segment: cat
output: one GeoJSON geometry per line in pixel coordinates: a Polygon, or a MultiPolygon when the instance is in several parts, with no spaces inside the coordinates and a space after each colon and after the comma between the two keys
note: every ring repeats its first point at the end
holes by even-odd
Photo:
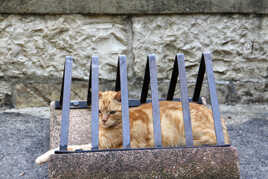
{"type": "MultiPolygon", "coordinates": [[[[104,92],[99,92],[99,149],[122,148],[122,129],[121,96],[121,92],[109,91],[104,92]]],[[[169,101],[159,101],[162,138],[162,143],[163,147],[184,146],[185,144],[184,128],[183,119],[182,106],[181,102],[169,101]]],[[[129,115],[131,148],[147,148],[154,147],[153,126],[152,107],[152,103],[147,103],[136,107],[129,108],[129,115]]],[[[214,128],[214,124],[212,112],[207,106],[195,103],[189,103],[190,109],[192,128],[193,140],[194,146],[209,145],[216,145],[216,138],[214,128]]],[[[48,161],[50,156],[58,149],[53,149],[42,155],[36,159],[36,163],[40,164],[48,161]]],[[[91,144],[84,145],[69,145],[67,150],[73,151],[78,149],[87,150],[91,150],[91,144]]],[[[226,126],[223,119],[221,119],[223,130],[225,145],[230,143],[226,126]]]]}

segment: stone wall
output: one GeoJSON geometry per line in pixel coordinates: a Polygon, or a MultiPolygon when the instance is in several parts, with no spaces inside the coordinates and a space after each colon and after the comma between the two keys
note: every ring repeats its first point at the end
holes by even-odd
{"type": "MultiPolygon", "coordinates": [[[[210,51],[213,56],[213,63],[217,86],[218,96],[220,103],[268,103],[268,0],[249,0],[245,1],[229,0],[225,1],[217,0],[172,0],[168,1],[162,0],[135,1],[117,0],[108,1],[104,0],[55,0],[52,5],[50,0],[35,0],[29,1],[3,0],[0,4],[0,106],[15,107],[40,106],[47,106],[51,101],[59,99],[63,67],[65,56],[70,55],[74,57],[73,74],[72,99],[85,100],[87,95],[87,82],[89,74],[89,64],[92,55],[98,55],[100,59],[100,90],[113,90],[118,54],[127,54],[128,64],[129,94],[131,98],[138,98],[140,94],[145,65],[146,56],[151,53],[156,53],[158,61],[159,96],[165,97],[166,95],[175,53],[184,53],[186,61],[189,92],[190,96],[192,95],[200,59],[202,52],[210,51]]],[[[208,97],[207,84],[202,90],[202,95],[208,97]]],[[[179,97],[179,88],[175,94],[179,97]]]]}
{"type": "MultiPolygon", "coordinates": [[[[184,53],[186,62],[189,87],[189,94],[192,94],[202,52],[207,51],[212,52],[214,69],[220,103],[250,103],[254,102],[263,103],[268,102],[268,15],[208,14],[176,15],[112,16],[66,15],[8,15],[2,14],[0,18],[0,105],[14,106],[19,107],[48,105],[50,101],[58,99],[60,91],[63,67],[65,56],[70,55],[75,58],[73,66],[73,80],[72,99],[86,99],[90,59],[93,54],[98,55],[100,59],[100,81],[102,90],[113,89],[118,55],[123,54],[127,55],[128,63],[129,95],[133,98],[138,98],[141,91],[142,80],[144,73],[146,55],[152,53],[157,54],[159,87],[161,97],[165,97],[166,95],[174,59],[175,53],[184,53]]],[[[202,96],[208,96],[207,88],[203,87],[202,96]]],[[[179,88],[175,93],[179,98],[179,88]]]]}
{"type": "Polygon", "coordinates": [[[147,14],[174,14],[211,13],[243,13],[266,14],[268,13],[268,1],[266,0],[194,0],[136,0],[132,1],[128,0],[62,0],[29,0],[31,1],[23,0],[1,0],[0,5],[0,13],[27,14],[99,14],[107,14],[111,15],[120,14],[134,15],[147,14]]]}

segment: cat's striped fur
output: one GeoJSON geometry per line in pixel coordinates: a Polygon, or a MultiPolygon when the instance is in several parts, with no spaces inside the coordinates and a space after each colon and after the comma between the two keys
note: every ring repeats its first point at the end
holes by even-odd
{"type": "MultiPolygon", "coordinates": [[[[120,148],[122,147],[122,131],[121,108],[121,97],[120,92],[110,91],[99,93],[99,149],[120,148]]],[[[164,147],[173,146],[181,146],[185,145],[184,127],[183,120],[182,106],[180,102],[168,101],[159,101],[160,109],[160,113],[162,136],[162,144],[164,147]]],[[[137,107],[130,108],[129,112],[131,140],[131,148],[139,148],[154,147],[153,127],[152,108],[151,102],[137,107]]],[[[212,112],[207,106],[194,103],[190,103],[190,109],[194,146],[205,145],[216,145],[216,138],[214,128],[214,124],[212,112]]],[[[50,155],[54,153],[55,149],[49,151],[35,160],[39,164],[47,161],[50,155]]],[[[81,145],[69,146],[68,150],[74,150],[79,149],[90,150],[91,144],[81,145]]],[[[225,143],[230,144],[226,126],[223,119],[221,119],[225,143]]]]}

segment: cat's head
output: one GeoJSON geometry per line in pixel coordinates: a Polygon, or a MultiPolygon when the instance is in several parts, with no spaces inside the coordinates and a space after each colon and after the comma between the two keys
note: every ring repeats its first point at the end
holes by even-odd
{"type": "Polygon", "coordinates": [[[107,91],[105,92],[99,92],[99,122],[100,126],[104,128],[108,128],[116,126],[120,124],[121,122],[121,94],[119,90],[119,92],[113,91],[107,91]]]}

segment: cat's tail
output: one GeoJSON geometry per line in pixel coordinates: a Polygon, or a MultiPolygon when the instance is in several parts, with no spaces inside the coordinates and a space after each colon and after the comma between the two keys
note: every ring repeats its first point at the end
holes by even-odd
{"type": "Polygon", "coordinates": [[[56,149],[52,149],[48,151],[40,156],[36,158],[35,163],[39,165],[43,164],[47,162],[48,162],[49,158],[50,160],[51,155],[53,155],[57,149],[58,150],[60,149],[58,148],[54,148],[56,149]]]}

